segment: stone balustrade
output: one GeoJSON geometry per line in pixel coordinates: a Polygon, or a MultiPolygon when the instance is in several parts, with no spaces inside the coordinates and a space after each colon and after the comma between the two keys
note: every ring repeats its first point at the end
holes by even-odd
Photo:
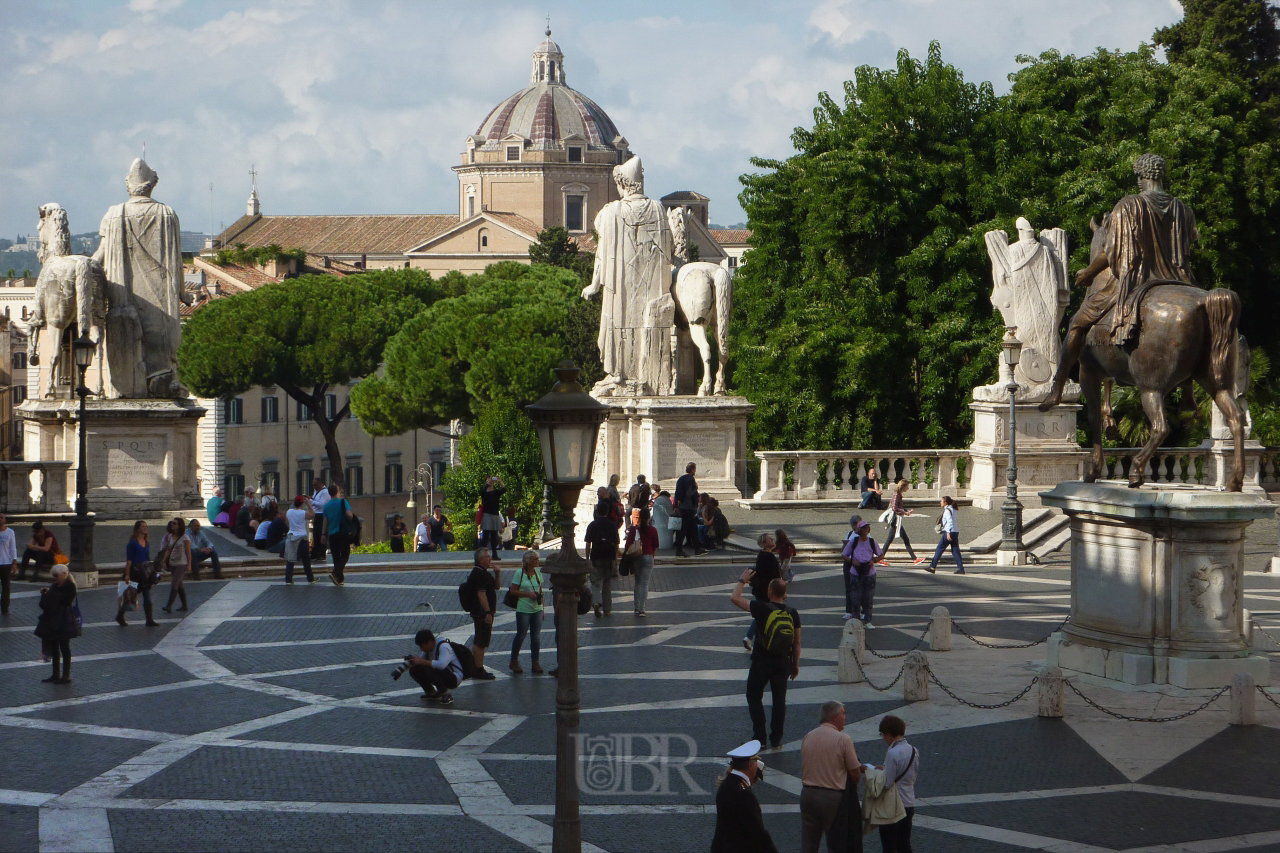
{"type": "Polygon", "coordinates": [[[957,499],[965,494],[967,481],[968,450],[842,450],[820,451],[758,451],[755,455],[760,461],[760,488],[753,500],[819,500],[856,501],[860,499],[859,480],[872,466],[879,470],[882,483],[890,484],[902,477],[908,477],[912,484],[911,498],[939,498],[946,493],[957,499]]]}
{"type": "Polygon", "coordinates": [[[0,461],[0,508],[7,514],[40,513],[64,513],[69,511],[68,488],[69,473],[72,465],[71,461],[0,461]]]}
{"type": "MultiPolygon", "coordinates": [[[[914,500],[936,500],[945,494],[957,499],[967,496],[972,461],[968,450],[872,450],[786,451],[756,451],[760,466],[760,488],[747,503],[786,500],[855,502],[859,500],[858,482],[867,470],[876,467],[886,487],[905,475],[913,485],[908,497],[914,500]]],[[[1158,449],[1148,464],[1147,483],[1220,486],[1225,464],[1229,466],[1229,453],[1203,447],[1171,447],[1158,449]]],[[[1246,448],[1246,486],[1280,493],[1280,447],[1255,446],[1246,448]]],[[[1127,480],[1133,460],[1142,448],[1106,448],[1102,480],[1127,480]]],[[[1020,483],[1027,488],[1049,488],[1055,483],[1020,483]]]]}

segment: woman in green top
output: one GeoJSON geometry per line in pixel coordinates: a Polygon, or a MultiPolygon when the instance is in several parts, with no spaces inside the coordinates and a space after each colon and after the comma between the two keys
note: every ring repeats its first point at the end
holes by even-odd
{"type": "Polygon", "coordinates": [[[523,672],[518,662],[518,655],[526,634],[529,635],[532,660],[532,672],[536,674],[544,673],[539,661],[540,649],[540,632],[543,616],[543,577],[539,569],[540,558],[536,551],[530,550],[524,552],[521,571],[512,582],[510,589],[518,598],[516,610],[516,635],[513,643],[510,664],[511,671],[518,674],[523,672]]]}

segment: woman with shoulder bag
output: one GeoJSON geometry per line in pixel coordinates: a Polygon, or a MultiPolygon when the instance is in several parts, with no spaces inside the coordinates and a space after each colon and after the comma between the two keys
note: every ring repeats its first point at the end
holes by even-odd
{"type": "Polygon", "coordinates": [[[949,544],[957,566],[956,574],[965,574],[959,543],[959,538],[955,504],[954,500],[949,496],[944,495],[941,499],[942,512],[937,521],[935,528],[941,537],[936,548],[932,561],[926,569],[929,573],[935,573],[938,561],[949,544]]]}
{"type": "Polygon", "coordinates": [[[884,552],[870,536],[870,522],[860,519],[855,530],[855,536],[846,543],[844,555],[851,561],[850,580],[852,595],[852,614],[854,618],[860,618],[867,629],[874,628],[872,617],[873,602],[876,583],[876,562],[882,557],[884,552]]]}
{"type": "Polygon", "coordinates": [[[70,640],[81,635],[81,622],[75,605],[77,594],[76,586],[70,578],[67,566],[56,563],[51,569],[52,585],[41,590],[39,604],[41,611],[34,634],[41,639],[43,652],[52,659],[52,675],[42,681],[49,683],[70,684],[71,655],[70,640]]]}
{"type": "Polygon", "coordinates": [[[171,612],[175,598],[180,598],[181,604],[179,611],[188,611],[188,604],[184,582],[187,571],[191,563],[190,539],[185,536],[186,524],[181,517],[171,520],[166,527],[166,533],[161,543],[161,560],[171,573],[171,587],[167,604],[162,609],[167,613],[171,612]]]}
{"type": "Polygon", "coordinates": [[[543,670],[540,664],[540,632],[544,614],[543,595],[543,576],[539,569],[540,557],[535,550],[524,551],[522,562],[522,570],[512,582],[508,595],[516,596],[516,634],[513,642],[509,667],[513,673],[519,674],[523,672],[518,662],[518,655],[527,634],[529,638],[533,673],[542,674],[543,670]]]}
{"type": "Polygon", "coordinates": [[[658,547],[658,532],[650,523],[650,511],[648,507],[638,509],[637,524],[627,532],[623,559],[634,556],[632,543],[640,545],[640,552],[637,559],[632,559],[632,565],[635,576],[634,587],[634,598],[635,616],[646,617],[645,607],[647,600],[648,586],[654,563],[654,555],[658,547]]]}
{"type": "MultiPolygon", "coordinates": [[[[904,526],[905,517],[913,514],[913,511],[905,506],[904,494],[910,487],[909,481],[904,477],[898,481],[891,497],[888,522],[889,534],[883,548],[886,555],[889,548],[896,537],[900,537],[904,546],[915,565],[923,562],[924,558],[918,557],[914,551],[904,526]]],[[[888,565],[887,560],[882,558],[878,565],[888,565]]]]}
{"type": "MultiPolygon", "coordinates": [[[[150,593],[155,581],[155,576],[149,551],[148,524],[144,521],[140,520],[135,523],[132,536],[126,548],[126,560],[122,580],[135,586],[137,594],[143,598],[146,626],[157,627],[159,623],[154,620],[150,593]]],[[[122,594],[116,619],[118,624],[126,627],[125,612],[127,604],[125,598],[128,593],[127,588],[124,596],[122,594]]]]}

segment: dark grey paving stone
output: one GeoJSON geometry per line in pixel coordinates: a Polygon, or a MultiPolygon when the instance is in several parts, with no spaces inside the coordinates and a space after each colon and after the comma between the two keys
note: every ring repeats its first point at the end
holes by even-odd
{"type": "MultiPolygon", "coordinates": [[[[273,584],[235,615],[242,617],[269,616],[274,618],[291,616],[401,613],[419,610],[426,616],[433,612],[420,605],[427,601],[440,613],[460,610],[456,589],[374,588],[355,586],[334,587],[328,580],[326,573],[320,573],[316,584],[299,583],[295,573],[295,585],[273,584]]],[[[356,574],[351,579],[353,583],[365,578],[356,574]]]]}
{"type": "Polygon", "coordinates": [[[390,661],[380,666],[354,666],[342,669],[260,679],[264,682],[333,698],[344,699],[396,691],[416,686],[406,675],[397,681],[389,677],[399,661],[390,661]]]}
{"type": "MultiPolygon", "coordinates": [[[[708,647],[741,646],[741,642],[750,624],[750,620],[745,618],[739,625],[704,627],[694,629],[678,636],[669,642],[683,646],[704,646],[708,647]]],[[[817,625],[809,624],[802,612],[802,652],[805,647],[829,649],[838,646],[843,631],[841,627],[817,625]]],[[[743,661],[747,659],[746,650],[743,648],[743,661]]]]}
{"type": "Polygon", "coordinates": [[[172,799],[175,795],[195,799],[418,803],[457,803],[450,788],[434,762],[427,759],[253,748],[204,747],[130,789],[125,796],[172,799]]]}
{"type": "MultiPolygon", "coordinates": [[[[89,661],[77,661],[78,639],[72,641],[72,683],[68,685],[45,684],[40,681],[49,675],[49,668],[45,665],[0,671],[0,707],[11,707],[55,700],[92,696],[105,693],[192,680],[191,674],[157,654],[136,657],[89,661]]],[[[37,644],[34,652],[38,656],[40,648],[37,644]]]]}
{"type": "Polygon", "coordinates": [[[236,645],[249,643],[292,642],[322,640],[336,640],[360,637],[405,636],[410,645],[413,636],[420,629],[444,630],[468,621],[460,614],[436,615],[424,613],[423,615],[395,616],[371,615],[329,620],[323,619],[279,619],[225,622],[212,631],[199,645],[204,646],[236,645]]]}
{"type": "Polygon", "coordinates": [[[8,789],[61,794],[109,770],[154,746],[154,742],[63,732],[54,732],[0,725],[0,750],[4,763],[3,786],[8,789]]]}
{"type": "MultiPolygon", "coordinates": [[[[1052,789],[1125,783],[1127,779],[1062,720],[1031,718],[937,732],[913,735],[908,730],[908,741],[920,751],[920,773],[916,791],[920,797],[1052,789]]],[[[886,748],[883,740],[856,743],[859,756],[865,763],[882,764],[886,748]]]]}
{"type": "Polygon", "coordinates": [[[39,849],[39,808],[5,805],[0,807],[0,826],[3,830],[0,834],[0,850],[4,853],[37,853],[39,849]]]}
{"type": "Polygon", "coordinates": [[[35,714],[43,719],[129,728],[134,727],[179,734],[195,734],[300,707],[301,703],[254,691],[218,684],[203,684],[150,694],[124,697],[42,711],[35,714]]]}
{"type": "Polygon", "coordinates": [[[445,750],[488,722],[483,718],[446,714],[412,714],[396,711],[380,711],[361,708],[339,708],[241,735],[239,739],[426,750],[445,750]]]}
{"type": "MultiPolygon", "coordinates": [[[[1275,758],[1280,755],[1280,730],[1264,725],[1249,726],[1231,726],[1194,747],[1142,779],[1143,783],[1147,784],[1259,797],[1280,798],[1280,780],[1275,773],[1275,758]]],[[[1265,719],[1269,711],[1275,713],[1275,708],[1257,696],[1260,716],[1265,719]]]]}
{"type": "MultiPolygon", "coordinates": [[[[1052,622],[1011,619],[989,620],[967,622],[961,621],[958,626],[985,642],[1006,643],[1013,644],[1043,641],[1060,628],[1066,616],[1056,619],[1052,622]]],[[[959,629],[953,625],[953,646],[958,643],[973,644],[959,629]]]]}
{"type": "Polygon", "coordinates": [[[276,853],[384,853],[389,850],[436,850],[454,853],[526,853],[530,849],[466,816],[431,816],[304,814],[258,811],[188,811],[159,813],[147,810],[112,809],[108,811],[116,850],[163,853],[176,850],[196,850],[214,853],[239,853],[243,851],[270,851],[276,853]]]}
{"type": "Polygon", "coordinates": [[[639,673],[672,671],[713,670],[740,667],[744,681],[749,663],[744,652],[736,650],[723,652],[673,648],[659,645],[648,647],[624,647],[601,649],[585,649],[580,652],[579,673],[592,674],[622,672],[639,673]]]}
{"type": "Polygon", "coordinates": [[[920,811],[933,816],[992,826],[1120,850],[1132,847],[1180,843],[1268,831],[1280,830],[1280,810],[1258,806],[1249,806],[1132,792],[1109,793],[1042,799],[928,808],[920,811]]]}
{"type": "MultiPolygon", "coordinates": [[[[655,839],[661,839],[661,849],[670,853],[703,853],[710,848],[715,829],[715,814],[698,815],[678,814],[627,814],[623,815],[587,815],[582,818],[583,839],[615,853],[653,853],[655,839]]],[[[764,814],[765,826],[780,853],[792,853],[799,850],[800,821],[798,814],[764,814]]],[[[553,818],[539,817],[544,823],[553,824],[553,818]]],[[[869,851],[879,849],[873,846],[865,848],[869,851]]]]}
{"type": "Polygon", "coordinates": [[[208,650],[204,654],[237,674],[257,674],[291,670],[314,666],[382,660],[392,662],[417,651],[412,642],[412,635],[401,639],[366,641],[340,641],[312,646],[294,646],[290,645],[260,648],[208,650]]]}

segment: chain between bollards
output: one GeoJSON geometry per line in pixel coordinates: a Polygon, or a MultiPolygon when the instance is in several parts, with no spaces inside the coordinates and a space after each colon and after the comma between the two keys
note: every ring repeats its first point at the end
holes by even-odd
{"type": "Polygon", "coordinates": [[[1268,693],[1262,685],[1256,685],[1256,690],[1273,705],[1280,709],[1280,702],[1272,694],[1268,693]]]}
{"type": "Polygon", "coordinates": [[[865,683],[873,689],[880,692],[885,692],[893,688],[903,676],[905,669],[905,663],[900,669],[896,677],[887,685],[883,687],[877,686],[869,677],[866,673],[860,660],[858,660],[855,654],[852,659],[856,663],[865,683]]]}
{"type": "Polygon", "coordinates": [[[953,618],[952,623],[953,627],[970,640],[976,644],[989,648],[996,649],[1017,649],[1030,648],[1046,642],[1050,638],[1068,622],[1071,616],[1068,616],[1046,636],[1033,642],[1021,644],[995,644],[989,643],[979,640],[962,628],[953,618]]]}
{"type": "Polygon", "coordinates": [[[928,675],[929,679],[943,690],[948,695],[960,703],[976,709],[991,710],[1006,707],[1023,698],[1039,681],[1039,676],[1034,677],[1026,687],[1011,699],[997,704],[982,704],[970,702],[958,696],[938,679],[930,668],[928,675]]]}
{"type": "Polygon", "coordinates": [[[929,632],[931,626],[927,625],[911,648],[901,653],[883,654],[876,651],[864,643],[864,649],[880,659],[893,659],[906,657],[910,652],[920,648],[929,632]]]}
{"type": "Polygon", "coordinates": [[[1203,710],[1231,689],[1230,685],[1224,686],[1211,696],[1201,705],[1196,708],[1181,714],[1165,717],[1139,717],[1121,714],[1105,708],[1081,692],[1069,679],[1064,683],[1078,696],[1091,706],[1100,711],[1118,719],[1134,722],[1171,722],[1189,717],[1203,710]]]}

